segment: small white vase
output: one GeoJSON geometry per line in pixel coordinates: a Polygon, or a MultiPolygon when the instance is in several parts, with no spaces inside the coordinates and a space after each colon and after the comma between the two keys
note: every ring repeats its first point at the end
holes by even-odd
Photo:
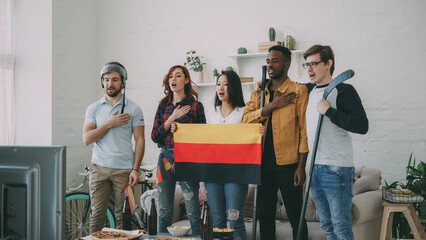
{"type": "Polygon", "coordinates": [[[195,83],[203,83],[204,81],[204,72],[195,72],[195,83]]]}

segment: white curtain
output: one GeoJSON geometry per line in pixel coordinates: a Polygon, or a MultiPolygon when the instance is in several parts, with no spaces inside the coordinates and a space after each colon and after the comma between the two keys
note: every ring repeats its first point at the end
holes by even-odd
{"type": "Polygon", "coordinates": [[[0,0],[0,145],[13,145],[14,143],[15,122],[14,89],[14,76],[15,54],[15,31],[16,33],[15,24],[15,0],[0,0]]]}

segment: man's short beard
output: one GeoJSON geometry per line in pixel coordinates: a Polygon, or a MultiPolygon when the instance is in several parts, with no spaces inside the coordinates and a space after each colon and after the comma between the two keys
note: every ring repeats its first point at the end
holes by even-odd
{"type": "Polygon", "coordinates": [[[121,92],[122,88],[120,86],[120,90],[119,88],[118,90],[113,92],[114,93],[109,94],[108,91],[107,89],[106,94],[110,97],[114,98],[115,97],[121,92]]]}
{"type": "Polygon", "coordinates": [[[280,72],[279,72],[273,77],[269,77],[272,79],[279,79],[284,75],[285,69],[284,67],[280,72]]]}

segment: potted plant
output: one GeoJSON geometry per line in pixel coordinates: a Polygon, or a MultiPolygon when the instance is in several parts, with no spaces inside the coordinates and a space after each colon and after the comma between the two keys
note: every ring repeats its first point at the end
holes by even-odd
{"type": "MultiPolygon", "coordinates": [[[[407,220],[403,214],[403,213],[399,212],[395,212],[394,215],[392,223],[392,237],[394,237],[400,239],[407,239],[412,238],[414,237],[410,234],[411,230],[407,220]]],[[[389,189],[398,188],[403,188],[404,186],[401,182],[397,181],[393,182],[389,184],[385,181],[386,192],[388,188],[389,189]]]]}
{"type": "Polygon", "coordinates": [[[220,75],[216,67],[215,69],[214,67],[213,72],[214,82],[217,83],[217,79],[219,76],[220,75]]]}
{"type": "Polygon", "coordinates": [[[190,51],[185,54],[187,54],[186,61],[184,64],[184,66],[193,71],[196,73],[196,82],[198,83],[202,83],[204,78],[203,71],[203,66],[207,64],[203,62],[200,59],[204,57],[199,57],[199,56],[195,54],[198,53],[194,50],[190,50],[190,51]]]}
{"type": "MultiPolygon", "coordinates": [[[[406,184],[402,183],[398,181],[388,184],[385,180],[386,189],[395,188],[402,188],[410,190],[414,193],[422,196],[424,200],[418,204],[414,204],[414,206],[419,215],[419,218],[425,218],[426,210],[426,162],[420,161],[416,166],[416,160],[413,156],[413,153],[411,153],[408,163],[406,167],[406,184]]],[[[402,239],[413,239],[414,237],[412,236],[410,227],[405,216],[401,213],[395,213],[394,215],[392,227],[392,236],[402,239]]]]}
{"type": "Polygon", "coordinates": [[[412,153],[411,153],[408,164],[406,168],[406,173],[407,173],[406,177],[407,183],[404,187],[423,197],[423,202],[419,203],[418,210],[420,218],[426,218],[426,162],[420,161],[416,166],[416,158],[413,159],[412,153]]]}

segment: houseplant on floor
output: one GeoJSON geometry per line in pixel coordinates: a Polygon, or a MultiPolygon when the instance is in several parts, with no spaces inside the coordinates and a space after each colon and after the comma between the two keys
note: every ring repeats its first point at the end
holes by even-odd
{"type": "Polygon", "coordinates": [[[423,197],[423,202],[419,203],[416,210],[419,212],[419,218],[426,218],[426,162],[420,161],[416,166],[416,158],[413,159],[413,154],[411,153],[408,164],[406,168],[406,173],[407,173],[406,177],[407,183],[405,187],[406,188],[423,197]]]}
{"type": "Polygon", "coordinates": [[[195,77],[195,81],[193,81],[197,83],[201,83],[204,81],[203,66],[207,64],[203,62],[200,59],[204,57],[199,57],[199,56],[195,54],[198,53],[194,50],[190,50],[190,51],[185,54],[187,54],[186,61],[184,64],[184,66],[188,68],[190,70],[194,71],[196,75],[195,77]]]}
{"type": "MultiPolygon", "coordinates": [[[[416,160],[413,156],[413,153],[411,153],[408,163],[406,167],[406,184],[402,183],[398,181],[389,184],[385,181],[386,185],[386,189],[396,188],[398,187],[410,190],[414,193],[423,196],[423,202],[415,203],[414,206],[420,218],[425,218],[426,212],[426,162],[421,161],[416,165],[416,160]]],[[[411,233],[411,230],[406,218],[402,213],[395,213],[394,215],[392,227],[392,235],[400,239],[410,239],[414,238],[411,233]]]]}

